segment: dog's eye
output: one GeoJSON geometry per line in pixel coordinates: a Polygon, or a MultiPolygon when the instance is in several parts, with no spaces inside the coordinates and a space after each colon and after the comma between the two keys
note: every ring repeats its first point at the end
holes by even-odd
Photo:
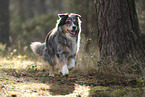
{"type": "Polygon", "coordinates": [[[71,22],[71,20],[69,20],[65,22],[67,23],[65,24],[70,24],[71,22]]]}
{"type": "Polygon", "coordinates": [[[76,26],[78,24],[77,20],[73,20],[73,22],[76,26]]]}

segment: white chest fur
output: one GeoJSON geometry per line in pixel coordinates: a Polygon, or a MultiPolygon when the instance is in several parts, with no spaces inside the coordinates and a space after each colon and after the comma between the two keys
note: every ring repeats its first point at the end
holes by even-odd
{"type": "Polygon", "coordinates": [[[72,53],[75,54],[76,52],[77,45],[76,42],[76,37],[72,42],[72,53]]]}
{"type": "Polygon", "coordinates": [[[69,53],[72,55],[74,55],[76,53],[77,45],[76,41],[76,37],[71,37],[67,32],[66,37],[68,38],[72,45],[71,44],[71,49],[69,49],[69,53]]]}

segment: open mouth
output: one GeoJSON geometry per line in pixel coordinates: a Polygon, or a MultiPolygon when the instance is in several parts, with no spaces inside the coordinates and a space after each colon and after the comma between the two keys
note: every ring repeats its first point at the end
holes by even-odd
{"type": "Polygon", "coordinates": [[[67,29],[67,30],[71,35],[75,35],[76,34],[75,30],[70,31],[70,30],[67,29]]]}

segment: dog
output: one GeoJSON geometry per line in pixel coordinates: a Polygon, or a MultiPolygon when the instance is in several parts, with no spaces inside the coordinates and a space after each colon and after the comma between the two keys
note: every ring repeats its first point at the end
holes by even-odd
{"type": "Polygon", "coordinates": [[[59,19],[57,20],[56,27],[48,33],[45,39],[45,41],[44,43],[36,42],[32,42],[30,45],[31,48],[34,53],[38,55],[42,56],[45,61],[48,61],[49,65],[50,65],[49,76],[54,76],[54,66],[57,65],[58,65],[59,68],[61,73],[62,73],[64,77],[64,75],[68,75],[69,74],[69,70],[72,70],[75,66],[76,55],[79,49],[80,38],[81,30],[81,22],[80,17],[82,17],[78,14],[73,13],[67,14],[69,13],[66,13],[62,14],[58,14],[59,19]]]}

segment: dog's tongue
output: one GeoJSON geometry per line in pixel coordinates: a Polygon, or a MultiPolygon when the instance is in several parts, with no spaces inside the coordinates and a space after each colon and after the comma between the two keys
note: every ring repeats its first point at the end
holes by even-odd
{"type": "Polygon", "coordinates": [[[72,32],[71,30],[71,34],[75,35],[75,31],[72,32]]]}

